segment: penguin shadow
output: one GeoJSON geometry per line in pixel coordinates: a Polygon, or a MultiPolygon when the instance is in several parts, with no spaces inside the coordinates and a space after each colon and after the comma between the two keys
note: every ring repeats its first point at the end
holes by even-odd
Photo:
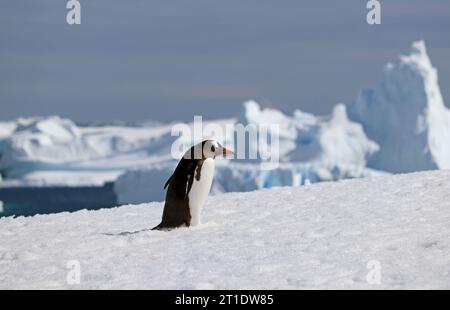
{"type": "Polygon", "coordinates": [[[134,231],[126,231],[118,233],[103,233],[103,235],[110,236],[126,236],[135,235],[144,232],[148,231],[152,231],[152,228],[147,228],[143,229],[134,231]]]}

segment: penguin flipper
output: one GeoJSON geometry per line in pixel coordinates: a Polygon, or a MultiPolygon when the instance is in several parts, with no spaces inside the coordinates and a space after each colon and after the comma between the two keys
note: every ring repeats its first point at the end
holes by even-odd
{"type": "Polygon", "coordinates": [[[192,173],[188,175],[188,181],[186,189],[186,193],[185,198],[187,197],[192,187],[194,179],[194,173],[192,173]]]}
{"type": "Polygon", "coordinates": [[[186,167],[185,182],[186,182],[185,187],[184,199],[186,199],[192,187],[194,180],[195,175],[196,173],[196,169],[198,165],[198,160],[190,160],[186,167]]]}
{"type": "Polygon", "coordinates": [[[164,186],[164,189],[166,189],[173,177],[173,174],[172,174],[167,181],[164,186]]]}

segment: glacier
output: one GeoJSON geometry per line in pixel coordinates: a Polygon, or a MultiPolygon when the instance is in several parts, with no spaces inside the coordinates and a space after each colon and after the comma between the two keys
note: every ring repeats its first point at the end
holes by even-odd
{"type": "MultiPolygon", "coordinates": [[[[382,81],[374,89],[361,91],[354,102],[348,104],[338,103],[329,115],[317,116],[297,109],[290,116],[274,108],[265,108],[252,99],[244,103],[241,111],[235,118],[203,121],[224,128],[229,124],[242,125],[278,124],[280,130],[279,153],[279,164],[272,170],[261,170],[260,165],[261,160],[218,160],[216,174],[212,189],[213,195],[225,192],[247,191],[282,186],[301,186],[311,183],[415,171],[450,168],[450,112],[445,106],[439,87],[437,71],[432,65],[423,41],[413,42],[409,53],[386,65],[382,81]]],[[[173,171],[178,159],[171,156],[171,146],[178,139],[186,150],[193,142],[190,136],[173,136],[172,130],[176,124],[147,123],[129,124],[79,125],[68,119],[54,116],[32,118],[0,123],[0,188],[27,186],[100,186],[112,181],[119,204],[164,200],[163,184],[173,171]]],[[[224,136],[203,132],[202,136],[195,139],[214,137],[232,150],[236,143],[228,131],[224,136]]],[[[260,150],[255,141],[249,140],[245,146],[250,150],[260,150]]],[[[194,123],[182,124],[193,129],[194,123]]],[[[273,141],[265,141],[269,149],[273,141]]]]}

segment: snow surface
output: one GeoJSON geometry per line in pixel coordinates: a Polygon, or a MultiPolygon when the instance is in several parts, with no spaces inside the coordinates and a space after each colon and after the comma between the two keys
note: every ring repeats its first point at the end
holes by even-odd
{"type": "Polygon", "coordinates": [[[230,193],[208,198],[203,213],[203,225],[196,228],[182,228],[168,232],[147,230],[160,222],[163,203],[153,203],[92,211],[0,219],[0,289],[32,288],[37,289],[81,288],[86,289],[285,289],[382,289],[450,289],[450,171],[434,171],[400,175],[376,177],[314,184],[297,188],[289,187],[241,193],[230,193]],[[65,280],[71,271],[69,263],[74,260],[80,263],[80,283],[71,285],[65,280]],[[380,267],[380,284],[369,283],[366,278],[378,263],[380,267]]]}

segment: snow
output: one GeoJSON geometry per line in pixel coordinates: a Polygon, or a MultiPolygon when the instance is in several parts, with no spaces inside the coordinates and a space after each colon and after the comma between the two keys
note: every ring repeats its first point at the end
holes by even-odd
{"type": "Polygon", "coordinates": [[[0,219],[0,289],[57,289],[61,288],[102,289],[320,289],[432,289],[449,289],[450,263],[450,171],[430,171],[410,174],[318,183],[300,187],[289,187],[260,190],[246,193],[228,193],[209,198],[203,210],[203,224],[196,228],[182,228],[168,232],[147,230],[160,222],[163,204],[157,202],[102,210],[0,219]],[[73,270],[74,262],[80,265],[80,283],[66,282],[67,277],[73,270]],[[378,271],[380,283],[370,281],[373,271],[378,271]]]}
{"type": "Polygon", "coordinates": [[[421,40],[412,44],[410,54],[401,56],[399,60],[386,66],[383,80],[379,86],[374,89],[361,92],[357,100],[349,109],[349,115],[352,120],[361,123],[368,137],[379,145],[380,149],[369,162],[368,166],[375,169],[396,173],[435,169],[450,169],[450,111],[445,107],[438,83],[437,71],[432,65],[426,51],[425,43],[421,40]]]}

